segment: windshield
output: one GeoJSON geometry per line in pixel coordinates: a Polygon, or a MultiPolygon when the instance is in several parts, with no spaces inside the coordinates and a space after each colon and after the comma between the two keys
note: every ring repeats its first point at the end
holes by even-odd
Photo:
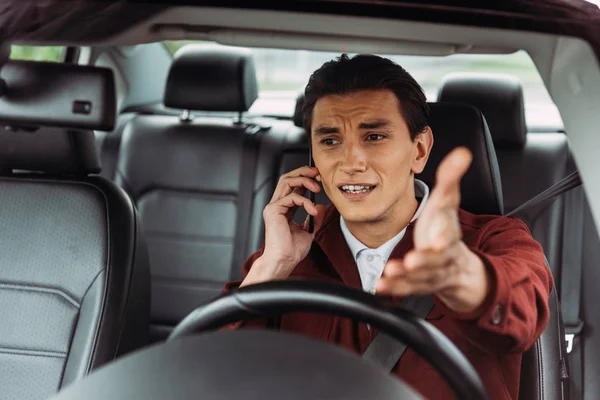
{"type": "MultiPolygon", "coordinates": [[[[558,109],[553,103],[533,62],[526,52],[518,51],[511,54],[494,55],[471,54],[460,54],[448,56],[411,56],[385,55],[404,67],[423,87],[429,101],[436,101],[443,78],[450,73],[460,72],[497,73],[510,74],[519,78],[523,85],[526,114],[526,121],[530,131],[562,130],[563,126],[558,109]]],[[[249,111],[254,114],[288,117],[293,115],[296,97],[304,88],[312,72],[319,68],[323,63],[336,57],[341,53],[298,50],[251,48],[256,67],[260,96],[249,111]]],[[[165,41],[165,45],[172,55],[184,45],[192,43],[216,46],[210,42],[188,41],[165,41]]]]}

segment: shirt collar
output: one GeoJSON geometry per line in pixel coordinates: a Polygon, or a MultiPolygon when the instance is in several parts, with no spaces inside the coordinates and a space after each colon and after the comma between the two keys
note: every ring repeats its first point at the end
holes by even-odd
{"type": "MultiPolygon", "coordinates": [[[[342,232],[347,243],[355,260],[357,259],[359,253],[363,250],[368,249],[368,247],[358,240],[349,230],[342,216],[340,214],[340,224],[342,232]]],[[[415,221],[421,213],[429,196],[429,187],[422,181],[415,178],[415,197],[423,197],[413,217],[410,222],[415,221]]],[[[388,259],[390,254],[403,237],[406,230],[406,226],[404,229],[388,241],[375,250],[386,260],[388,259]]]]}

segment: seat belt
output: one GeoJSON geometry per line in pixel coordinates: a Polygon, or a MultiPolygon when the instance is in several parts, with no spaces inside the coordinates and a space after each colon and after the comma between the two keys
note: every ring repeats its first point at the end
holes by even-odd
{"type": "Polygon", "coordinates": [[[532,198],[510,212],[504,215],[506,217],[514,216],[522,211],[531,207],[549,202],[564,193],[581,185],[582,183],[578,170],[566,176],[550,187],[532,198]]]}
{"type": "MultiPolygon", "coordinates": [[[[388,371],[392,371],[407,348],[407,345],[380,331],[373,340],[362,356],[361,358],[374,362],[384,368],[388,371]]],[[[424,319],[430,312],[434,305],[434,300],[432,296],[406,296],[400,303],[400,307],[415,314],[424,319]]]]}
{"type": "MultiPolygon", "coordinates": [[[[388,371],[392,371],[399,361],[407,348],[405,344],[383,333],[378,333],[366,350],[363,354],[363,358],[380,365],[388,371]]],[[[537,205],[543,204],[550,201],[564,193],[569,191],[582,184],[578,171],[575,171],[515,209],[509,213],[505,214],[506,217],[513,216],[524,210],[537,205]]],[[[413,313],[421,318],[425,318],[431,310],[434,304],[434,300],[432,296],[408,296],[399,303],[402,308],[413,313]]],[[[577,313],[579,310],[579,297],[577,297],[577,313]]],[[[464,239],[468,243],[472,235],[464,239]]]]}
{"type": "Polygon", "coordinates": [[[566,212],[564,213],[563,224],[563,232],[561,270],[561,274],[560,278],[561,284],[560,288],[563,318],[564,323],[567,336],[567,352],[570,353],[574,345],[573,341],[575,336],[581,332],[583,325],[579,318],[581,294],[582,264],[582,255],[583,231],[582,227],[584,223],[583,209],[584,205],[583,202],[584,194],[579,190],[574,190],[566,194],[565,203],[566,212]],[[568,275],[563,272],[569,271],[568,275]]]}
{"type": "MultiPolygon", "coordinates": [[[[581,348],[575,341],[583,328],[583,323],[580,319],[581,287],[582,274],[583,238],[583,204],[584,194],[582,189],[573,190],[582,184],[580,174],[576,170],[546,190],[505,216],[511,216],[517,214],[521,211],[534,205],[538,205],[551,200],[560,195],[565,193],[565,211],[563,215],[562,255],[560,270],[560,296],[563,321],[565,332],[566,350],[569,356],[569,362],[572,378],[575,377],[577,381],[576,385],[571,385],[572,390],[581,390],[582,369],[581,348]]],[[[572,384],[574,379],[570,379],[572,384]]]]}
{"type": "Polygon", "coordinates": [[[583,384],[582,346],[578,338],[583,329],[583,323],[580,319],[580,311],[581,295],[583,251],[584,199],[584,192],[579,188],[566,193],[565,204],[565,211],[563,221],[563,234],[560,285],[560,293],[563,321],[565,330],[566,350],[569,363],[571,399],[576,400],[582,398],[583,384]]]}

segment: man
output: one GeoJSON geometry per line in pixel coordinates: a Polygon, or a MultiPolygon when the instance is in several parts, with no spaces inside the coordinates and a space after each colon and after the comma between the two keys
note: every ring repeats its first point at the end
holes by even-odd
{"type": "MultiPolygon", "coordinates": [[[[425,294],[434,295],[435,305],[427,319],[453,341],[475,367],[493,399],[518,399],[521,354],[534,344],[548,322],[549,316],[548,299],[553,283],[541,248],[521,221],[497,216],[477,216],[460,209],[460,180],[470,165],[471,156],[468,150],[459,148],[450,153],[438,167],[435,187],[431,189],[414,177],[425,168],[433,143],[433,134],[427,123],[429,111],[423,91],[414,79],[401,67],[389,60],[371,55],[360,55],[350,59],[345,55],[325,64],[311,76],[305,92],[304,119],[316,167],[301,167],[282,176],[271,201],[264,211],[266,231],[264,248],[252,255],[244,265],[244,281],[227,284],[226,290],[271,280],[305,278],[342,283],[399,301],[406,295],[425,294]],[[312,234],[290,220],[299,206],[315,217],[316,233],[312,234]],[[318,193],[321,189],[318,180],[333,204],[329,208],[311,203],[304,195],[306,190],[318,193]],[[467,245],[462,237],[471,237],[467,245]]],[[[368,327],[343,318],[305,313],[281,316],[275,323],[281,329],[301,333],[338,344],[362,354],[377,333],[368,327]]],[[[449,388],[424,360],[408,349],[395,368],[395,373],[429,399],[454,399],[449,388]]],[[[235,327],[265,325],[256,323],[238,323],[235,327]]]]}

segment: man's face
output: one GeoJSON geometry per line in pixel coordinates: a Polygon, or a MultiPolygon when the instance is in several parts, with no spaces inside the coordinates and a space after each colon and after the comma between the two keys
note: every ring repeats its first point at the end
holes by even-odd
{"type": "Polygon", "coordinates": [[[329,198],[346,221],[354,223],[364,223],[379,222],[398,215],[397,210],[414,198],[414,174],[423,170],[433,142],[430,128],[412,140],[406,123],[400,111],[399,101],[392,91],[384,90],[360,91],[345,96],[331,95],[320,98],[315,105],[313,112],[312,127],[312,139],[313,157],[325,191],[329,198]]]}

